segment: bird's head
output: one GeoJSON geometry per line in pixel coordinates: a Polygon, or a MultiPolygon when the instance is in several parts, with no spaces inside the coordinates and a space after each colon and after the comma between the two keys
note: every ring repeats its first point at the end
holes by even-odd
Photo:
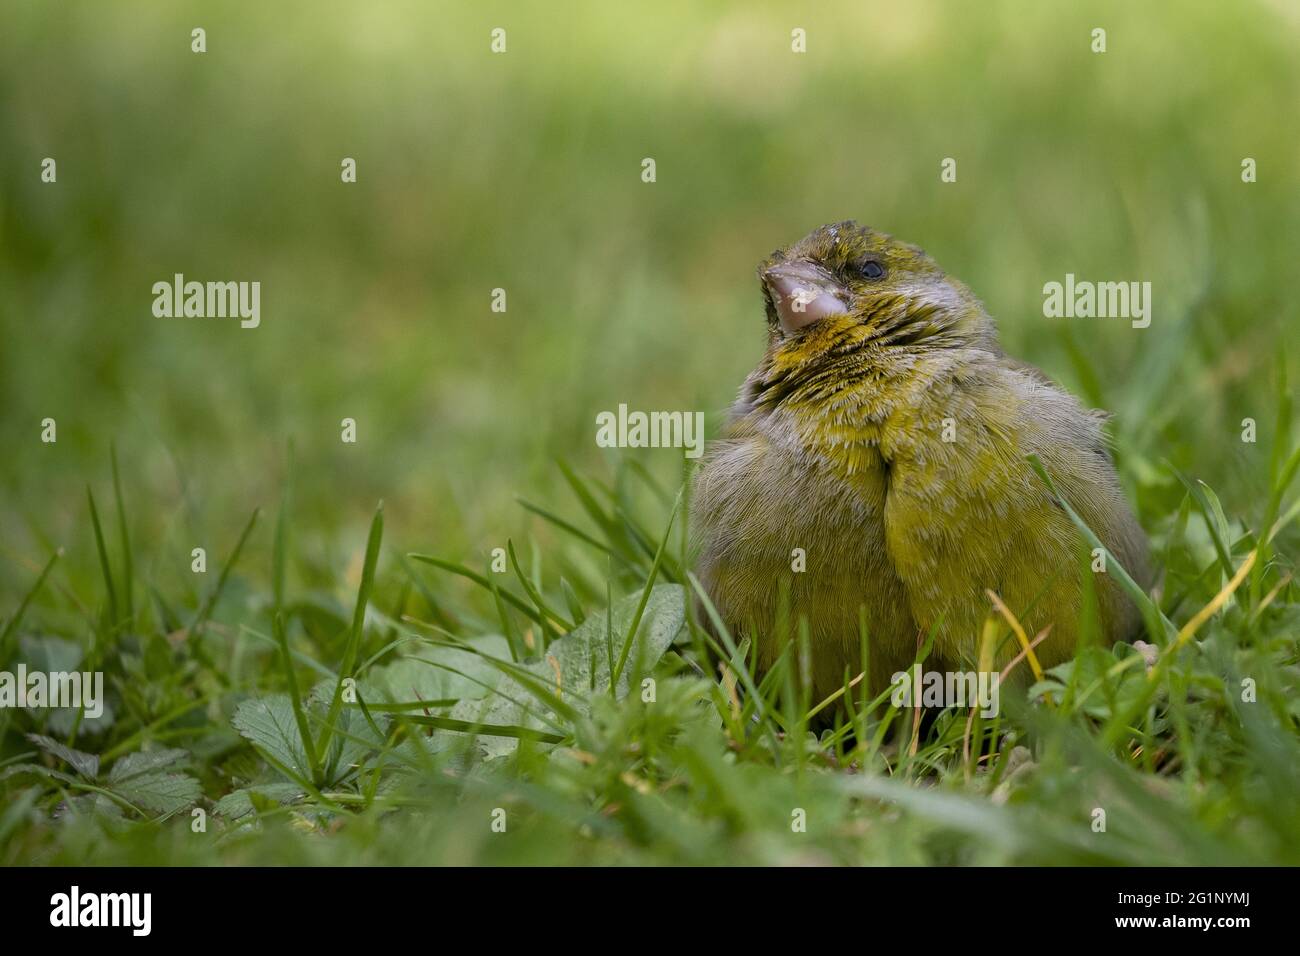
{"type": "Polygon", "coordinates": [[[787,369],[805,363],[818,364],[867,349],[884,358],[888,350],[915,351],[956,347],[995,348],[995,329],[981,304],[965,285],[947,275],[922,249],[851,221],[821,226],[794,245],[775,252],[759,266],[758,273],[765,298],[770,338],[769,354],[787,369]]]}

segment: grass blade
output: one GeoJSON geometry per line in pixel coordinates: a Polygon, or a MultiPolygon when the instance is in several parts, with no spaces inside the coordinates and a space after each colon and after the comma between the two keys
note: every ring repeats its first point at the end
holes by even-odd
{"type": "Polygon", "coordinates": [[[372,520],[367,543],[360,585],[351,628],[343,659],[340,666],[338,680],[327,716],[319,747],[322,759],[328,759],[332,731],[342,706],[344,681],[350,677],[359,649],[364,628],[365,613],[373,586],[374,575],[383,533],[383,504],[381,500],[372,520]]]}
{"type": "Polygon", "coordinates": [[[118,621],[118,609],[116,591],[113,580],[112,573],[98,512],[91,489],[87,485],[87,495],[92,521],[92,525],[99,559],[108,597],[108,609],[110,630],[116,628],[118,621]]]}
{"type": "Polygon", "coordinates": [[[532,601],[539,614],[543,628],[548,637],[547,643],[558,636],[550,624],[548,618],[559,622],[566,631],[574,629],[575,625],[546,603],[540,592],[529,580],[520,567],[512,541],[507,539],[507,552],[512,566],[525,592],[532,601]]]}
{"type": "Polygon", "coordinates": [[[123,596],[127,621],[134,621],[133,600],[134,579],[132,553],[118,467],[118,461],[115,446],[111,446],[110,451],[115,501],[117,512],[119,536],[123,565],[123,596]]]}
{"type": "Polygon", "coordinates": [[[314,780],[321,781],[320,770],[310,730],[297,683],[286,635],[283,614],[277,610],[274,614],[272,625],[274,637],[278,646],[281,665],[288,688],[292,708],[306,757],[314,780]]]}
{"type": "Polygon", "coordinates": [[[428,564],[470,580],[491,593],[496,591],[500,591],[500,597],[540,625],[542,621],[541,615],[534,607],[507,589],[498,587],[486,577],[460,564],[430,555],[410,552],[407,557],[413,560],[428,564]]]}
{"type": "Polygon", "coordinates": [[[1176,632],[1173,626],[1146,593],[1132,578],[1115,556],[1109,551],[1086,523],[1056,489],[1049,475],[1036,454],[1030,454],[1028,458],[1029,463],[1055,500],[1063,509],[1092,548],[1101,550],[1105,555],[1107,570],[1114,570],[1116,580],[1141,611],[1149,633],[1155,641],[1164,643],[1176,632]]]}
{"type": "Polygon", "coordinates": [[[611,686],[617,686],[631,649],[636,632],[640,624],[658,573],[670,537],[673,524],[679,512],[683,498],[684,489],[679,491],[662,537],[656,552],[639,601],[626,635],[614,670],[611,674],[611,686]]]}
{"type": "Polygon", "coordinates": [[[531,740],[548,743],[562,743],[566,738],[559,735],[523,726],[485,724],[439,716],[425,715],[404,715],[404,720],[415,724],[476,735],[497,736],[531,740]]]}
{"type": "Polygon", "coordinates": [[[58,548],[45,564],[36,581],[23,598],[14,614],[6,623],[0,634],[0,662],[8,661],[10,639],[21,622],[31,601],[40,590],[56,562],[63,555],[63,548],[58,548]]]}
{"type": "Polygon", "coordinates": [[[260,514],[260,508],[255,508],[244,528],[234,548],[224,564],[215,587],[204,602],[188,630],[188,635],[192,638],[198,635],[209,617],[225,586],[230,573],[237,561],[253,529],[260,514]]]}
{"type": "Polygon", "coordinates": [[[600,541],[566,520],[553,513],[522,498],[517,498],[518,503],[526,510],[540,517],[586,544],[612,555],[616,555],[615,550],[605,543],[600,541]]]}

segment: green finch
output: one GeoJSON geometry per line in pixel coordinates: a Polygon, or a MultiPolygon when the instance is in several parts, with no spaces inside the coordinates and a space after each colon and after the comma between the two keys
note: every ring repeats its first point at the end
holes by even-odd
{"type": "MultiPolygon", "coordinates": [[[[1088,591],[1094,594],[1100,636],[1107,642],[1132,636],[1141,619],[1101,556],[1090,555],[1080,533],[1026,460],[1036,453],[1057,488],[1114,557],[1144,587],[1148,580],[1146,540],[1121,491],[1103,434],[1104,414],[1087,409],[1038,370],[1008,357],[998,345],[994,324],[971,290],[945,273],[923,250],[850,221],[820,228],[759,265],[767,319],[767,352],[743,385],[724,434],[709,446],[696,473],[692,506],[700,581],[730,632],[754,637],[760,671],[779,655],[777,618],[808,620],[813,692],[819,701],[861,670],[860,621],[869,640],[870,686],[877,693],[911,664],[924,638],[936,633],[926,670],[971,670],[979,660],[981,632],[995,592],[1032,637],[1051,628],[1034,653],[1046,668],[1074,653],[1088,591]]],[[[1001,668],[1020,647],[1004,640],[995,661],[1001,668]]]]}

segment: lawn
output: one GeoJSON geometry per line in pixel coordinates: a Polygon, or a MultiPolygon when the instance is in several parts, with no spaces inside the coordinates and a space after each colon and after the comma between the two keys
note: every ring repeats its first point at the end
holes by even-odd
{"type": "MultiPolygon", "coordinates": [[[[1293,280],[1300,244],[1298,12],[1288,3],[815,3],[571,3],[38,5],[0,1],[0,670],[102,672],[104,710],[0,706],[0,864],[101,864],[1300,864],[1300,598],[1293,576],[1299,546],[1293,280]],[[752,634],[713,634],[691,570],[689,468],[681,449],[600,447],[597,416],[629,408],[702,411],[711,437],[765,344],[757,262],[818,224],[854,218],[922,246],[985,302],[1006,348],[1110,415],[1116,464],[1160,569],[1141,645],[1083,646],[1072,660],[1003,693],[999,715],[902,710],[854,683],[834,700],[813,700],[799,678],[799,621],[777,668],[755,671],[752,634]],[[1044,285],[1067,278],[1151,283],[1151,322],[1045,315],[1044,285]],[[198,282],[259,282],[260,321],[156,315],[154,286],[180,275],[198,282]]],[[[1018,641],[1015,610],[989,606],[988,640],[1018,641]]]]}

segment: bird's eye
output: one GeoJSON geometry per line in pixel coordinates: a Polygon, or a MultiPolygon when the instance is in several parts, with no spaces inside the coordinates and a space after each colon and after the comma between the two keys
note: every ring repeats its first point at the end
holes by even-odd
{"type": "Polygon", "coordinates": [[[886,271],[883,265],[874,259],[868,259],[857,263],[855,267],[859,274],[868,279],[879,279],[884,277],[886,271]]]}

